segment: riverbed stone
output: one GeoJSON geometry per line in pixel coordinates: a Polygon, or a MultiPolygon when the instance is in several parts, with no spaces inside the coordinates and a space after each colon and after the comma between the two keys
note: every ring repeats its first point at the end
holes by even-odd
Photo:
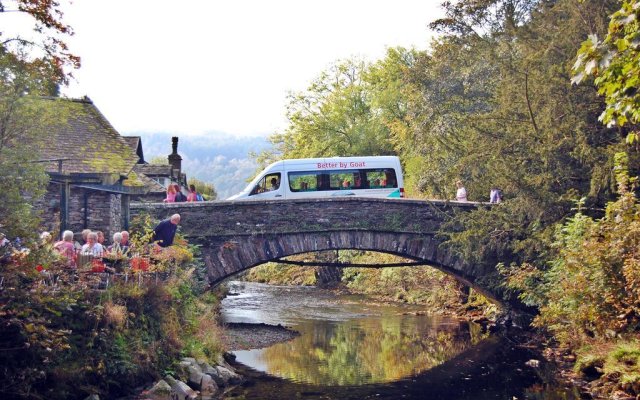
{"type": "Polygon", "coordinates": [[[205,375],[202,371],[199,366],[192,366],[194,365],[188,367],[189,376],[187,382],[191,387],[197,390],[201,390],[201,384],[202,380],[205,375]]]}
{"type": "Polygon", "coordinates": [[[193,373],[191,372],[193,371],[200,373],[204,373],[203,372],[201,368],[198,364],[193,364],[188,367],[188,368],[189,373],[193,373]]]}
{"type": "Polygon", "coordinates": [[[233,367],[227,362],[222,354],[219,354],[216,360],[216,364],[220,366],[224,367],[231,371],[234,371],[233,367]]]}
{"type": "Polygon", "coordinates": [[[535,359],[531,359],[526,362],[525,361],[525,366],[526,365],[533,368],[539,368],[540,364],[540,361],[535,359]]]}
{"type": "Polygon", "coordinates": [[[196,364],[196,362],[195,358],[189,357],[183,357],[181,361],[190,363],[191,365],[196,364]]]}
{"type": "Polygon", "coordinates": [[[241,377],[236,373],[226,368],[221,366],[217,366],[216,369],[217,369],[220,376],[223,380],[226,386],[230,384],[236,384],[241,382],[241,377]]]}
{"type": "Polygon", "coordinates": [[[177,378],[184,381],[188,380],[190,374],[189,369],[193,365],[188,361],[182,361],[178,363],[176,370],[177,378]]]}
{"type": "Polygon", "coordinates": [[[220,390],[217,384],[211,376],[203,373],[200,385],[200,393],[203,398],[208,397],[212,397],[218,394],[220,390]]]}
{"type": "Polygon", "coordinates": [[[218,371],[216,367],[213,367],[209,365],[207,368],[203,368],[203,372],[212,378],[217,385],[217,386],[222,387],[226,386],[225,380],[222,377],[218,371]]]}
{"type": "Polygon", "coordinates": [[[192,389],[185,383],[179,380],[174,379],[172,376],[168,375],[165,378],[166,382],[171,386],[171,398],[178,400],[191,400],[197,398],[197,393],[192,389]]]}
{"type": "Polygon", "coordinates": [[[198,363],[203,373],[211,375],[212,371],[215,371],[217,374],[217,370],[205,361],[198,363]]]}
{"type": "Polygon", "coordinates": [[[145,399],[154,400],[171,400],[171,394],[172,388],[165,380],[161,380],[154,384],[152,388],[145,392],[144,397],[145,399]]]}

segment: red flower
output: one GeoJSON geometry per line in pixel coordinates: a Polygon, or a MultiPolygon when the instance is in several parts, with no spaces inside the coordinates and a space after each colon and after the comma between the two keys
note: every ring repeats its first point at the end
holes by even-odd
{"type": "Polygon", "coordinates": [[[39,272],[41,272],[45,269],[41,266],[43,265],[37,265],[36,270],[39,272]]]}

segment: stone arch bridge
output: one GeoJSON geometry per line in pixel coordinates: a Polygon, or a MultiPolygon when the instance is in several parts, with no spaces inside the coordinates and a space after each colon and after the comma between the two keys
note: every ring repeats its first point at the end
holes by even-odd
{"type": "Polygon", "coordinates": [[[164,204],[160,203],[131,204],[131,216],[147,212],[156,219],[164,219],[175,213],[181,214],[180,232],[192,242],[202,245],[202,254],[208,270],[209,281],[213,284],[258,265],[292,255],[309,252],[346,249],[366,250],[393,254],[428,265],[450,275],[481,293],[494,302],[517,309],[521,306],[515,301],[506,301],[496,282],[500,279],[493,266],[472,265],[457,257],[443,245],[437,233],[443,222],[451,218],[454,213],[468,211],[480,205],[473,203],[459,203],[402,199],[348,198],[326,198],[322,199],[248,201],[226,201],[164,204]]]}

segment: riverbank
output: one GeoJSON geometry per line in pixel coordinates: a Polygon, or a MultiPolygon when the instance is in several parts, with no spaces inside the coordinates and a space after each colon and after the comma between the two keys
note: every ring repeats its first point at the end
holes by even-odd
{"type": "MultiPolygon", "coordinates": [[[[248,385],[263,381],[273,391],[280,384],[289,387],[292,382],[273,380],[278,376],[296,376],[302,384],[316,378],[321,372],[304,373],[299,370],[335,357],[335,349],[344,348],[353,356],[358,348],[366,348],[367,359],[378,353],[377,343],[385,339],[385,349],[396,349],[383,360],[374,361],[372,365],[391,365],[389,355],[401,353],[405,347],[396,345],[395,339],[410,337],[412,343],[430,327],[423,326],[412,336],[410,330],[416,328],[416,322],[428,314],[421,306],[390,300],[374,300],[369,296],[355,295],[344,289],[322,290],[305,287],[243,283],[236,283],[230,292],[243,295],[230,296],[222,302],[224,313],[231,323],[225,327],[224,339],[227,350],[240,352],[237,364],[232,363],[239,373],[249,380],[248,385]],[[336,327],[346,320],[359,320],[384,313],[385,308],[387,314],[409,319],[394,336],[393,324],[385,323],[385,331],[394,337],[380,336],[382,332],[358,334],[358,342],[349,342],[355,329],[359,331],[361,323],[356,323],[342,330],[336,327]],[[306,326],[298,318],[314,321],[327,318],[332,322],[326,331],[317,322],[313,322],[313,340],[297,340],[281,347],[276,344],[296,337],[284,326],[306,326]],[[270,354],[262,360],[275,366],[275,371],[257,379],[252,372],[246,375],[247,370],[251,371],[253,356],[242,350],[265,348],[270,349],[253,354],[270,354]],[[331,341],[329,347],[322,347],[320,342],[325,339],[331,341]],[[323,358],[310,362],[316,354],[323,354],[323,358]],[[369,337],[376,338],[372,343],[364,342],[369,337]],[[339,338],[334,337],[335,332],[343,332],[339,338]],[[248,324],[244,322],[268,322],[248,324]],[[398,307],[394,312],[390,307],[398,307]],[[239,367],[246,364],[249,368],[239,367]]],[[[567,399],[598,398],[611,398],[596,394],[597,390],[579,374],[572,371],[576,359],[569,354],[552,351],[549,338],[523,324],[509,319],[488,322],[478,315],[467,318],[459,316],[452,318],[445,316],[434,316],[435,320],[448,320],[447,327],[456,321],[475,322],[463,336],[470,335],[474,344],[503,337],[502,344],[513,350],[504,349],[504,360],[508,360],[517,378],[510,377],[506,371],[503,378],[512,382],[509,387],[520,398],[515,381],[523,383],[521,387],[528,388],[524,382],[534,381],[537,375],[545,384],[544,392],[569,393],[567,399]]],[[[456,335],[438,333],[426,344],[430,358],[442,347],[452,343],[456,335]]],[[[484,369],[472,371],[453,386],[460,385],[485,374],[487,369],[495,366],[487,364],[484,369]]],[[[333,375],[321,379],[320,387],[331,386],[333,375]]],[[[437,384],[429,367],[421,373],[429,375],[432,384],[437,384]]],[[[399,371],[406,363],[400,360],[392,370],[399,371]]],[[[340,372],[341,365],[334,365],[327,370],[340,372]]],[[[394,384],[377,383],[385,390],[394,384]]],[[[482,388],[469,387],[481,394],[482,388]]],[[[630,399],[619,393],[619,399],[630,399]]],[[[502,363],[500,355],[494,362],[502,363]]],[[[476,354],[469,346],[469,354],[476,354]]],[[[300,332],[310,332],[307,327],[300,332]]],[[[539,390],[532,386],[528,390],[539,390]]],[[[338,389],[329,388],[332,393],[338,389]]]]}
{"type": "Polygon", "coordinates": [[[228,323],[224,325],[224,330],[222,340],[227,351],[243,350],[265,348],[275,344],[288,341],[300,335],[300,333],[296,331],[281,325],[269,325],[262,323],[258,324],[248,323],[228,323]]]}

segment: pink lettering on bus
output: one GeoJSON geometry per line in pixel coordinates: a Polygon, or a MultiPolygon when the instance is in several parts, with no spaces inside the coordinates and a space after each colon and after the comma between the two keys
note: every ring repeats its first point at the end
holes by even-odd
{"type": "Polygon", "coordinates": [[[324,163],[317,163],[317,169],[335,168],[337,167],[337,163],[330,163],[332,162],[326,163],[326,162],[324,163]]]}
{"type": "Polygon", "coordinates": [[[366,166],[366,161],[361,161],[355,162],[322,162],[316,163],[318,169],[341,168],[339,169],[356,168],[361,168],[366,166]]]}

